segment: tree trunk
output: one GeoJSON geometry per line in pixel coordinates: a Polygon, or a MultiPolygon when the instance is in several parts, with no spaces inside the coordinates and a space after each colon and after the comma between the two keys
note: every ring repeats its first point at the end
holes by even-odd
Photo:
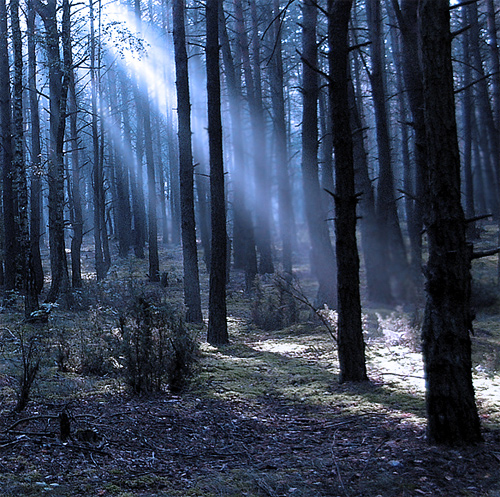
{"type": "Polygon", "coordinates": [[[188,71],[188,63],[186,47],[185,23],[184,19],[185,4],[182,0],[173,0],[173,20],[177,97],[179,157],[180,185],[181,228],[183,255],[184,283],[184,300],[187,310],[186,321],[191,322],[202,322],[199,278],[194,205],[194,193],[193,164],[191,134],[191,116],[188,71]]]}
{"type": "MultiPolygon", "coordinates": [[[[148,207],[147,211],[148,223],[148,249],[149,271],[149,280],[152,282],[160,282],[160,276],[158,245],[157,211],[156,204],[156,179],[154,159],[152,130],[151,129],[151,114],[149,100],[149,89],[147,84],[142,83],[139,88],[138,102],[141,104],[137,107],[138,114],[138,118],[142,121],[144,133],[144,140],[147,176],[148,207]]],[[[135,0],[135,16],[139,33],[142,29],[140,0],[135,0]]]]}
{"type": "Polygon", "coordinates": [[[225,23],[225,17],[222,10],[219,14],[221,46],[229,98],[229,107],[231,118],[231,130],[234,154],[233,195],[233,250],[235,267],[243,267],[245,271],[246,290],[250,291],[254,284],[254,280],[257,273],[257,261],[253,223],[250,212],[247,206],[247,196],[246,187],[249,180],[245,157],[246,153],[244,143],[245,139],[242,121],[242,111],[241,107],[243,98],[241,85],[241,81],[236,75],[235,67],[225,23]]]}
{"type": "MultiPolygon", "coordinates": [[[[48,67],[49,67],[49,112],[50,110],[48,177],[49,236],[51,275],[51,285],[47,298],[47,302],[55,302],[61,293],[65,296],[67,306],[71,306],[72,300],[70,289],[65,248],[64,229],[64,163],[63,156],[66,104],[68,84],[68,78],[63,69],[61,62],[57,21],[57,0],[49,0],[46,4],[36,1],[37,9],[44,23],[46,32],[45,36],[48,67]]],[[[64,43],[68,42],[68,36],[64,43]]]]}
{"type": "Polygon", "coordinates": [[[13,187],[13,159],[12,128],[10,82],[9,65],[7,12],[5,0],[0,0],[0,112],[2,141],[0,151],[2,155],[3,175],[3,207],[4,263],[4,287],[7,291],[16,289],[17,270],[15,262],[17,257],[15,211],[15,203],[13,187]]]}
{"type": "MultiPolygon", "coordinates": [[[[465,199],[464,197],[466,218],[471,219],[475,217],[474,192],[474,182],[472,166],[472,113],[473,109],[472,96],[472,89],[470,86],[472,82],[470,51],[470,34],[468,30],[462,34],[462,54],[463,62],[462,84],[465,89],[462,94],[462,118],[463,140],[463,162],[465,199]]],[[[476,237],[475,222],[469,222],[467,228],[468,238],[472,239],[476,237]]],[[[466,9],[464,9],[462,22],[463,28],[467,28],[469,23],[466,9]]]]}
{"type": "Polygon", "coordinates": [[[32,291],[39,295],[43,287],[44,277],[40,249],[42,206],[42,174],[41,153],[39,108],[36,77],[36,65],[35,18],[36,12],[32,1],[30,0],[28,4],[27,14],[28,74],[29,102],[30,109],[31,153],[31,170],[30,203],[30,237],[31,243],[30,254],[30,270],[33,278],[32,285],[32,291]]]}
{"type": "Polygon", "coordinates": [[[336,162],[335,175],[335,200],[336,216],[335,221],[338,289],[338,349],[340,368],[340,382],[351,381],[364,381],[368,380],[366,371],[359,286],[359,260],[356,237],[356,214],[357,196],[355,192],[353,145],[351,129],[348,88],[350,83],[348,30],[352,1],[340,0],[328,0],[328,29],[330,77],[329,87],[330,105],[332,117],[332,131],[336,162]]]}
{"type": "Polygon", "coordinates": [[[221,115],[218,24],[219,10],[222,4],[221,0],[206,0],[206,57],[207,77],[208,123],[210,162],[211,227],[212,231],[210,275],[208,342],[214,345],[219,345],[228,343],[226,300],[226,275],[227,253],[226,216],[224,180],[224,171],[221,115]]]}
{"type": "Polygon", "coordinates": [[[497,132],[495,128],[495,124],[485,71],[483,64],[481,50],[480,46],[482,42],[478,16],[478,8],[476,4],[470,4],[465,7],[468,11],[468,18],[470,26],[470,51],[473,69],[475,70],[475,75],[473,79],[479,80],[474,86],[475,96],[475,100],[477,103],[478,117],[481,124],[481,129],[480,138],[484,156],[485,164],[488,170],[490,193],[489,191],[492,213],[500,224],[500,200],[499,196],[500,174],[500,145],[497,132]]]}
{"type": "Polygon", "coordinates": [[[105,201],[103,164],[101,160],[100,149],[100,143],[104,138],[103,136],[99,137],[98,124],[98,104],[100,79],[99,68],[100,64],[98,61],[99,56],[96,52],[96,48],[94,4],[93,0],[90,0],[90,67],[91,89],[91,102],[92,112],[91,123],[93,151],[93,189],[94,227],[93,231],[94,235],[95,263],[97,281],[102,281],[106,276],[108,269],[104,257],[104,237],[107,237],[106,226],[104,221],[105,201]]]}
{"type": "Polygon", "coordinates": [[[406,190],[407,196],[413,195],[413,199],[406,200],[411,206],[411,217],[407,219],[411,254],[411,268],[413,280],[416,284],[417,290],[422,287],[422,209],[423,187],[423,172],[426,166],[426,147],[425,128],[423,112],[423,95],[421,71],[419,65],[414,63],[418,57],[417,4],[419,0],[401,0],[401,8],[396,0],[392,0],[393,8],[397,16],[400,30],[402,43],[401,64],[410,109],[412,116],[415,172],[412,178],[415,186],[411,191],[406,190]]]}
{"type": "Polygon", "coordinates": [[[426,382],[426,404],[428,420],[428,438],[431,443],[451,445],[476,443],[481,440],[479,419],[475,403],[472,376],[471,350],[472,314],[470,306],[470,291],[471,281],[470,270],[472,247],[466,242],[466,225],[460,199],[460,162],[455,115],[449,8],[449,0],[422,0],[419,5],[420,58],[422,65],[424,88],[424,105],[428,158],[426,175],[425,222],[428,240],[429,254],[426,270],[427,286],[427,299],[422,334],[424,363],[426,382]]]}
{"type": "Polygon", "coordinates": [[[306,217],[308,226],[311,246],[311,265],[319,285],[316,304],[319,308],[325,304],[334,309],[337,301],[336,284],[335,255],[331,242],[325,214],[322,207],[318,168],[318,117],[317,113],[319,89],[317,67],[317,42],[316,38],[317,16],[317,9],[314,0],[303,0],[303,28],[302,35],[303,49],[302,53],[303,61],[303,79],[302,83],[303,103],[302,142],[302,170],[306,217]]]}
{"type": "Polygon", "coordinates": [[[108,70],[111,115],[112,124],[117,131],[116,136],[111,137],[114,148],[115,156],[114,179],[116,195],[115,216],[115,225],[117,233],[119,256],[123,258],[128,257],[131,244],[131,224],[130,187],[129,182],[127,148],[129,145],[125,141],[123,136],[117,132],[125,128],[120,121],[119,105],[125,106],[128,105],[125,95],[121,94],[121,99],[119,104],[118,97],[119,96],[115,71],[108,70]]]}
{"type": "MultiPolygon", "coordinates": [[[[271,209],[271,179],[270,162],[267,154],[266,127],[265,111],[263,101],[261,66],[261,51],[259,23],[256,0],[249,0],[252,20],[252,51],[254,83],[254,100],[255,106],[253,116],[253,122],[256,148],[254,152],[254,167],[256,191],[255,198],[257,205],[256,213],[257,225],[257,245],[260,258],[258,270],[261,275],[274,273],[274,267],[271,228],[272,224],[271,209]]],[[[286,262],[285,257],[288,257],[285,252],[283,256],[284,266],[286,262]]]]}
{"type": "Polygon", "coordinates": [[[375,204],[375,196],[369,171],[364,142],[365,140],[363,123],[355,96],[355,92],[351,84],[351,127],[353,131],[353,140],[355,168],[355,177],[358,189],[361,194],[359,203],[361,214],[360,228],[368,297],[373,302],[391,305],[393,301],[389,278],[387,254],[384,250],[384,242],[385,236],[381,234],[378,221],[375,204]]]}
{"type": "MultiPolygon", "coordinates": [[[[70,215],[73,234],[71,241],[71,251],[72,285],[73,288],[80,288],[82,284],[81,255],[81,248],[83,241],[83,218],[80,169],[81,168],[79,151],[80,143],[78,133],[78,110],[75,74],[73,67],[72,54],[70,51],[69,56],[70,67],[68,92],[69,92],[68,104],[70,129],[69,132],[69,139],[71,150],[71,174],[70,203],[70,215]]],[[[68,185],[70,181],[68,177],[68,185]]]]}
{"type": "Polygon", "coordinates": [[[24,152],[23,105],[23,57],[22,36],[19,15],[19,0],[11,0],[10,4],[13,58],[14,65],[12,105],[13,129],[13,158],[14,190],[16,197],[16,223],[18,252],[17,257],[17,265],[20,271],[21,287],[23,291],[25,300],[25,317],[29,318],[31,313],[38,309],[38,297],[33,284],[33,279],[30,266],[30,254],[29,221],[28,215],[29,209],[27,179],[24,152]]]}
{"type": "Polygon", "coordinates": [[[410,298],[409,291],[408,265],[406,257],[406,251],[400,227],[395,196],[390,134],[386,100],[386,91],[384,77],[385,66],[384,57],[380,0],[367,0],[366,5],[368,27],[370,35],[370,42],[371,67],[370,78],[376,125],[376,134],[378,155],[379,173],[376,204],[380,227],[382,235],[387,237],[385,241],[387,253],[390,258],[390,264],[389,268],[395,288],[394,295],[402,301],[406,301],[410,298]]]}
{"type": "Polygon", "coordinates": [[[276,158],[276,173],[278,189],[279,223],[282,247],[282,257],[283,271],[291,277],[293,268],[292,259],[293,208],[292,204],[291,189],[288,167],[288,148],[285,109],[282,40],[282,36],[278,14],[280,10],[280,0],[274,0],[273,6],[274,28],[272,32],[274,37],[274,49],[270,63],[270,71],[271,105],[275,138],[276,158]]]}

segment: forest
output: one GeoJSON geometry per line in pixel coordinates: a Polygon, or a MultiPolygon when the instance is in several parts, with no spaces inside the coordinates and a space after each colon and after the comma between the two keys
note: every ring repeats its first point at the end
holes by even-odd
{"type": "Polygon", "coordinates": [[[500,2],[489,0],[0,0],[0,495],[115,496],[498,496],[500,481],[500,2]]]}

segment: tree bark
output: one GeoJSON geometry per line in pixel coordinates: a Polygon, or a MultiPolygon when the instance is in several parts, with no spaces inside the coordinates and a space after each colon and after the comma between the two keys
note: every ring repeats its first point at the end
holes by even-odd
{"type": "Polygon", "coordinates": [[[456,128],[449,9],[449,0],[422,0],[419,5],[420,58],[423,74],[424,108],[428,156],[426,176],[425,221],[428,240],[429,254],[426,269],[426,285],[427,297],[422,334],[424,363],[426,383],[426,404],[428,420],[428,438],[430,442],[449,445],[478,443],[481,439],[479,419],[475,403],[472,376],[471,350],[472,314],[470,304],[470,289],[471,283],[470,268],[472,248],[466,241],[466,225],[460,199],[460,161],[456,128]]]}
{"type": "Polygon", "coordinates": [[[338,292],[338,349],[340,368],[340,382],[353,381],[367,381],[364,346],[360,296],[359,260],[356,236],[356,214],[357,196],[355,190],[353,146],[351,127],[348,88],[350,83],[348,29],[353,1],[339,0],[328,0],[329,83],[329,92],[332,121],[332,131],[336,162],[335,173],[335,200],[336,216],[335,220],[338,292]]]}
{"type": "Polygon", "coordinates": [[[33,278],[32,284],[34,292],[39,295],[43,287],[44,279],[40,248],[42,205],[42,177],[43,171],[41,161],[40,122],[38,97],[36,77],[36,62],[35,19],[36,13],[32,0],[28,2],[27,20],[28,81],[30,114],[31,150],[31,172],[30,199],[30,239],[31,243],[30,254],[30,268],[33,278]]]}
{"type": "Polygon", "coordinates": [[[21,287],[24,294],[25,303],[24,307],[25,317],[29,318],[31,313],[38,309],[38,297],[34,288],[30,262],[29,220],[28,215],[29,209],[27,179],[24,152],[23,105],[23,57],[22,36],[19,15],[19,0],[11,0],[10,5],[13,60],[14,64],[13,81],[12,109],[13,125],[12,129],[14,188],[14,192],[16,196],[16,224],[18,252],[17,257],[17,265],[20,272],[21,287]]]}
{"type": "Polygon", "coordinates": [[[366,5],[368,27],[370,35],[370,43],[371,67],[370,78],[376,125],[376,137],[378,154],[379,174],[376,203],[379,226],[386,238],[385,243],[386,252],[390,258],[389,270],[395,285],[394,296],[405,302],[409,299],[408,276],[408,265],[405,247],[399,221],[395,196],[390,134],[386,98],[386,87],[384,79],[385,68],[380,0],[367,0],[366,5]]]}
{"type": "Polygon", "coordinates": [[[314,0],[303,0],[303,25],[302,38],[303,78],[302,83],[303,105],[302,136],[302,166],[303,186],[305,201],[305,209],[311,246],[311,265],[319,285],[316,304],[320,308],[325,304],[334,309],[337,303],[335,257],[331,242],[325,214],[322,207],[318,167],[318,114],[317,116],[319,86],[317,68],[317,42],[316,38],[317,18],[317,8],[314,0]]]}
{"type": "Polygon", "coordinates": [[[188,63],[186,47],[185,20],[184,22],[185,3],[181,0],[173,0],[173,19],[177,99],[180,185],[181,228],[183,255],[184,285],[184,301],[187,309],[186,318],[187,322],[202,322],[199,278],[194,205],[194,193],[193,162],[191,136],[191,116],[188,71],[188,63]]]}
{"type": "Polygon", "coordinates": [[[282,36],[278,14],[280,9],[280,0],[274,0],[273,16],[275,17],[273,33],[274,40],[273,51],[270,63],[270,71],[271,105],[275,137],[276,157],[276,174],[278,189],[279,221],[282,249],[282,257],[283,271],[291,277],[293,266],[292,255],[293,211],[290,180],[288,168],[288,150],[285,107],[282,41],[282,36]]]}
{"type": "Polygon", "coordinates": [[[89,0],[90,12],[90,68],[91,90],[91,99],[92,115],[91,126],[93,150],[93,167],[92,171],[93,189],[94,226],[93,228],[94,238],[95,264],[97,281],[102,281],[106,276],[108,269],[104,255],[104,239],[107,235],[105,219],[105,201],[103,164],[101,160],[100,149],[100,144],[104,137],[99,135],[98,124],[99,120],[98,111],[98,99],[100,95],[99,89],[100,85],[99,56],[96,52],[96,45],[94,4],[93,0],[89,0]]]}
{"type": "Polygon", "coordinates": [[[61,293],[65,298],[67,307],[72,305],[65,247],[64,230],[64,161],[63,156],[66,106],[68,83],[68,76],[61,62],[57,21],[57,0],[49,0],[45,5],[37,0],[36,7],[44,23],[46,32],[45,36],[47,59],[49,70],[49,109],[50,113],[49,136],[48,184],[49,230],[50,260],[51,272],[51,285],[47,297],[47,302],[55,302],[61,293]]]}
{"type": "Polygon", "coordinates": [[[248,206],[246,187],[249,179],[245,156],[246,152],[244,144],[245,140],[245,131],[242,122],[242,102],[243,98],[241,84],[241,80],[236,76],[235,66],[225,23],[225,17],[222,11],[219,13],[221,46],[229,99],[229,107],[231,118],[231,131],[234,154],[233,195],[233,243],[234,265],[245,269],[246,290],[251,291],[257,271],[257,258],[255,248],[255,241],[253,221],[248,206]]]}
{"type": "Polygon", "coordinates": [[[17,254],[14,191],[13,190],[13,151],[10,82],[9,66],[7,8],[4,0],[0,0],[0,113],[2,142],[0,149],[2,159],[3,171],[2,177],[3,181],[3,225],[4,247],[4,284],[5,290],[14,290],[16,286],[17,272],[15,263],[17,254]]]}
{"type": "Polygon", "coordinates": [[[206,53],[209,143],[210,161],[211,224],[212,232],[210,275],[208,342],[214,345],[220,345],[228,342],[226,299],[226,281],[227,247],[223,152],[222,135],[220,88],[219,50],[218,22],[219,10],[222,4],[221,0],[206,0],[206,53]]]}

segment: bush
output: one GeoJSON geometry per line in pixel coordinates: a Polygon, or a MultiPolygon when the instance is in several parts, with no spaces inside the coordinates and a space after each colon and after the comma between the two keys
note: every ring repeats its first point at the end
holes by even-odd
{"type": "Polygon", "coordinates": [[[271,275],[257,276],[254,284],[255,298],[252,310],[252,322],[258,327],[267,331],[277,330],[292,325],[298,321],[298,312],[296,299],[293,295],[293,288],[286,278],[279,274],[271,275]]]}
{"type": "Polygon", "coordinates": [[[192,374],[197,354],[197,346],[195,341],[185,328],[180,312],[169,304],[155,304],[143,297],[136,297],[128,309],[119,319],[119,326],[123,344],[124,372],[126,381],[136,394],[145,394],[162,391],[166,386],[173,392],[178,392],[183,389],[192,374]]]}

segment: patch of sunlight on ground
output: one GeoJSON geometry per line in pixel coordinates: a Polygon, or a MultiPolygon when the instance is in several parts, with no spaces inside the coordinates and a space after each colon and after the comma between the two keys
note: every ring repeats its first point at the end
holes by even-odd
{"type": "Polygon", "coordinates": [[[282,340],[278,341],[274,340],[266,340],[268,341],[255,343],[254,346],[257,350],[265,352],[270,352],[286,356],[302,356],[302,354],[308,352],[311,347],[293,342],[287,342],[282,340]]]}

